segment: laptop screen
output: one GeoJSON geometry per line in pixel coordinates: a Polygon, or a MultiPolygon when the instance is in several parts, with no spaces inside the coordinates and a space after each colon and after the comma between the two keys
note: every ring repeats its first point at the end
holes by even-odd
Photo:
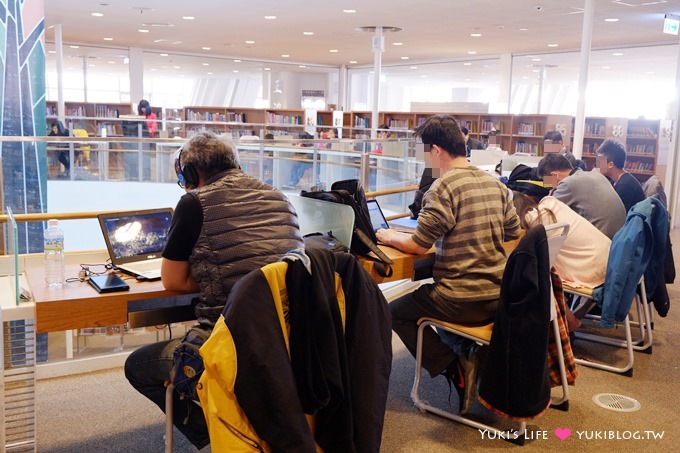
{"type": "Polygon", "coordinates": [[[146,210],[100,214],[98,218],[111,259],[114,265],[135,261],[141,261],[156,258],[160,258],[167,241],[167,237],[172,218],[172,209],[167,207],[162,209],[146,210]]]}
{"type": "Polygon", "coordinates": [[[377,200],[367,200],[367,204],[371,222],[373,227],[374,231],[381,228],[390,228],[379,205],[377,200]]]}

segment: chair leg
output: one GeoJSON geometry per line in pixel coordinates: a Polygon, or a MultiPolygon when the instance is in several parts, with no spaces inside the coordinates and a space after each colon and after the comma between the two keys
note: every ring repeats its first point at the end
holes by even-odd
{"type": "MultiPolygon", "coordinates": [[[[629,315],[627,315],[624,320],[624,327],[626,338],[624,343],[627,350],[627,364],[621,367],[618,367],[597,362],[594,362],[582,359],[574,359],[577,364],[621,374],[632,377],[632,372],[634,361],[634,353],[631,330],[630,319],[629,315]]],[[[623,343],[619,340],[603,337],[599,335],[594,335],[576,331],[577,338],[583,339],[619,347],[623,343]]]]}
{"type": "Polygon", "coordinates": [[[551,406],[558,409],[566,411],[568,408],[569,391],[564,360],[563,345],[561,339],[558,322],[555,317],[551,322],[553,328],[553,332],[555,340],[558,345],[557,350],[558,354],[560,375],[561,381],[562,393],[562,397],[551,397],[551,406]]]}
{"type": "Polygon", "coordinates": [[[411,397],[414,404],[418,409],[424,412],[429,412],[471,427],[488,432],[494,433],[496,437],[511,442],[523,445],[527,437],[526,422],[521,422],[518,430],[501,430],[492,426],[484,424],[457,414],[446,411],[433,406],[420,398],[419,393],[419,386],[421,377],[423,333],[425,328],[429,328],[433,326],[447,330],[455,334],[456,332],[445,327],[429,321],[422,321],[419,326],[417,336],[415,377],[411,393],[411,397]],[[516,435],[510,434],[512,432],[516,432],[516,435]]]}
{"type": "Polygon", "coordinates": [[[173,449],[173,401],[174,385],[169,382],[166,390],[165,401],[165,412],[166,416],[165,425],[165,453],[172,453],[173,449]]]}

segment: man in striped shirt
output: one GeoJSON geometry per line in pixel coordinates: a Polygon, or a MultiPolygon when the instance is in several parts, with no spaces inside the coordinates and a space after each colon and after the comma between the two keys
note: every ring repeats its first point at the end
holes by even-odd
{"type": "MultiPolygon", "coordinates": [[[[415,356],[418,318],[431,317],[449,322],[473,324],[491,322],[494,318],[498,303],[502,276],[506,260],[503,243],[519,237],[520,223],[507,188],[491,175],[470,165],[466,158],[465,140],[456,120],[451,116],[439,115],[431,117],[414,131],[425,146],[425,161],[437,179],[423,197],[423,205],[418,217],[418,226],[414,234],[400,233],[390,229],[377,230],[378,240],[408,253],[421,254],[436,244],[436,256],[433,271],[434,283],[422,285],[419,289],[390,303],[393,327],[410,352],[415,356]]],[[[469,411],[476,395],[476,354],[472,348],[464,348],[456,354],[433,329],[424,331],[423,364],[432,377],[442,374],[454,385],[459,395],[461,414],[469,411]]]]}

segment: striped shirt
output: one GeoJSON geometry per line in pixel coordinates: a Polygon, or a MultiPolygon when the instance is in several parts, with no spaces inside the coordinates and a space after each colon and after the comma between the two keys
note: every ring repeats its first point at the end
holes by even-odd
{"type": "Polygon", "coordinates": [[[506,262],[503,242],[517,238],[520,232],[520,222],[506,187],[494,177],[476,167],[452,168],[435,182],[423,197],[423,206],[418,218],[418,227],[412,238],[420,246],[430,248],[436,241],[436,256],[433,273],[435,283],[432,297],[443,302],[447,301],[466,302],[495,300],[499,298],[501,280],[506,262]]]}

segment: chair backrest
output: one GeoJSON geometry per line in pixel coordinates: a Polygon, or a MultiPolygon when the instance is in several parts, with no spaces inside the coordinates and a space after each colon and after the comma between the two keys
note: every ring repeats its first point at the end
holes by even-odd
{"type": "Polygon", "coordinates": [[[550,265],[552,266],[566,238],[569,231],[569,225],[565,222],[560,222],[545,226],[546,234],[548,238],[549,250],[549,257],[550,265]]]}

